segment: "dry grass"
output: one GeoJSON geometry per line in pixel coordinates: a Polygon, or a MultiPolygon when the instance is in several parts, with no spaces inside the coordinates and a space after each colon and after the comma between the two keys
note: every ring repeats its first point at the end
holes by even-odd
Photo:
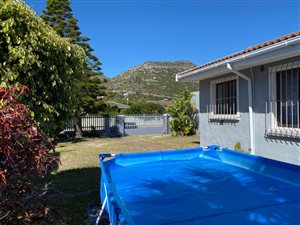
{"type": "Polygon", "coordinates": [[[136,152],[156,151],[161,150],[186,148],[199,146],[199,136],[181,137],[174,137],[166,135],[145,135],[143,136],[131,136],[119,138],[95,138],[83,139],[71,142],[60,143],[57,147],[57,152],[61,158],[62,164],[56,172],[46,178],[45,187],[48,189],[49,197],[48,201],[50,210],[50,218],[47,224],[87,224],[87,205],[93,203],[99,202],[99,185],[100,173],[98,155],[102,153],[113,153],[136,152]]]}

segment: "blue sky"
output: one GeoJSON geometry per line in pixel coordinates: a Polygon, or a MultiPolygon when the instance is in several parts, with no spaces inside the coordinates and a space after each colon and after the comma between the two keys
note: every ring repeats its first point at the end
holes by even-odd
{"type": "MultiPolygon", "coordinates": [[[[115,76],[131,67],[147,61],[164,61],[189,60],[198,65],[241,50],[252,45],[257,44],[300,29],[300,0],[291,1],[287,0],[278,1],[264,0],[215,1],[187,0],[153,0],[149,1],[143,0],[136,1],[108,0],[71,0],[74,15],[78,20],[83,35],[91,38],[90,44],[95,49],[94,53],[103,64],[102,69],[105,75],[109,77],[115,76]]],[[[39,15],[44,8],[46,0],[25,0],[39,15]]]]}

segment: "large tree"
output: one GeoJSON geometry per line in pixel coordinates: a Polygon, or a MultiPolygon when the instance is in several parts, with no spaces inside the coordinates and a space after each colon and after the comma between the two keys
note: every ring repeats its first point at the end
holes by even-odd
{"type": "Polygon", "coordinates": [[[94,51],[91,47],[89,43],[90,38],[82,36],[80,29],[78,25],[78,20],[74,16],[71,9],[69,0],[47,0],[47,4],[46,9],[40,17],[56,30],[55,31],[61,36],[68,39],[72,43],[77,44],[82,47],[85,53],[86,57],[84,65],[85,70],[85,77],[79,84],[80,94],[79,103],[79,107],[77,111],[77,137],[82,135],[80,124],[80,115],[86,113],[100,113],[103,109],[104,111],[106,106],[103,100],[103,96],[106,96],[105,87],[103,84],[107,80],[103,78],[101,70],[101,64],[99,60],[92,52],[94,51]]]}
{"type": "Polygon", "coordinates": [[[91,53],[95,50],[91,48],[90,43],[87,43],[91,40],[87,37],[83,36],[78,25],[78,20],[73,16],[72,10],[70,6],[71,4],[69,0],[47,0],[47,4],[46,9],[40,17],[45,21],[62,37],[68,38],[72,43],[80,45],[84,49],[86,56],[85,66],[87,75],[90,77],[102,75],[101,68],[101,63],[97,57],[91,53]]]}
{"type": "Polygon", "coordinates": [[[51,135],[55,135],[64,128],[66,121],[72,117],[76,108],[78,99],[78,87],[77,83],[82,80],[84,72],[83,64],[85,55],[82,49],[77,45],[72,44],[60,36],[40,18],[35,16],[34,12],[22,1],[18,2],[14,0],[0,0],[0,86],[7,87],[18,85],[26,85],[31,89],[30,94],[19,100],[29,106],[36,121],[44,132],[51,135]]]}

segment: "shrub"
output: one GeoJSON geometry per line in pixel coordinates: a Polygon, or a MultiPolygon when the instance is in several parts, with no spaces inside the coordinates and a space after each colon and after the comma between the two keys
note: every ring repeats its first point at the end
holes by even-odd
{"type": "Polygon", "coordinates": [[[191,102],[192,94],[186,89],[182,94],[181,96],[176,98],[173,100],[173,104],[167,108],[167,112],[172,118],[169,124],[173,135],[183,135],[181,136],[194,135],[196,132],[196,121],[194,116],[194,112],[196,111],[195,107],[193,106],[191,102]]]}
{"type": "Polygon", "coordinates": [[[72,117],[77,107],[78,99],[77,83],[82,80],[83,74],[84,51],[77,45],[71,44],[66,38],[62,38],[40,18],[36,17],[34,13],[23,1],[7,0],[0,0],[0,86],[7,88],[18,84],[28,86],[31,90],[30,95],[19,100],[27,105],[35,114],[35,120],[44,133],[54,135],[60,132],[64,127],[66,121],[72,117]]]}
{"type": "Polygon", "coordinates": [[[22,224],[30,222],[35,218],[45,216],[47,210],[44,206],[42,201],[45,194],[40,191],[36,186],[34,181],[37,177],[46,175],[53,164],[59,162],[58,158],[50,155],[50,151],[54,149],[54,145],[47,140],[32,121],[28,107],[23,104],[17,103],[16,94],[21,95],[29,90],[25,87],[20,88],[13,88],[9,90],[0,87],[0,197],[1,201],[0,208],[0,224],[22,224]]]}
{"type": "Polygon", "coordinates": [[[237,142],[236,142],[234,146],[234,150],[239,151],[237,152],[249,153],[252,151],[243,149],[240,141],[239,141],[237,142]]]}
{"type": "Polygon", "coordinates": [[[235,143],[234,149],[238,151],[242,151],[241,143],[239,141],[235,143]]]}

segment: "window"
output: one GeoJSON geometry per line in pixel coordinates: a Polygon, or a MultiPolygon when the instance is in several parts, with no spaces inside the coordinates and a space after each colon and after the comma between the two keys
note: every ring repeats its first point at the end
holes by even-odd
{"type": "Polygon", "coordinates": [[[299,103],[300,95],[300,62],[295,62],[274,67],[270,69],[270,91],[269,112],[271,115],[269,128],[267,130],[267,134],[273,134],[281,136],[296,137],[300,137],[300,101],[299,103]]]}
{"type": "Polygon", "coordinates": [[[236,76],[232,77],[212,81],[211,86],[211,103],[209,107],[209,111],[210,111],[209,115],[209,119],[212,120],[217,120],[215,119],[222,120],[235,120],[239,118],[238,113],[238,80],[236,76]]]}
{"type": "Polygon", "coordinates": [[[300,87],[300,73],[299,68],[290,69],[283,71],[276,72],[276,100],[277,116],[276,118],[278,127],[284,127],[299,128],[299,109],[300,87]]]}
{"type": "Polygon", "coordinates": [[[226,81],[221,83],[217,83],[215,88],[216,94],[216,109],[215,114],[236,114],[237,112],[237,105],[236,84],[236,80],[229,80],[231,81],[226,81]]]}

